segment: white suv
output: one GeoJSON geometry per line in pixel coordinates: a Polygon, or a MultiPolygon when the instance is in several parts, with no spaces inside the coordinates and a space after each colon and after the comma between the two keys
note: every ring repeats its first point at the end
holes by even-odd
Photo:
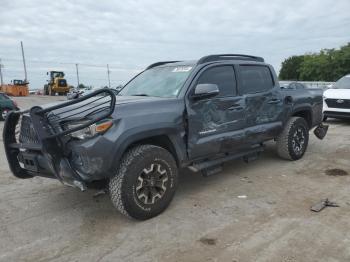
{"type": "Polygon", "coordinates": [[[339,79],[330,89],[329,89],[324,92],[324,103],[323,107],[324,117],[324,121],[328,117],[345,119],[350,119],[350,74],[349,74],[339,79]]]}

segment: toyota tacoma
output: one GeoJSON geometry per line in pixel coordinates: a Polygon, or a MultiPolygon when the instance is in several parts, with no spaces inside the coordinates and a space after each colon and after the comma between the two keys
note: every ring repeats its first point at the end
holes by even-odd
{"type": "Polygon", "coordinates": [[[115,207],[125,215],[142,220],[156,216],[166,209],[173,197],[178,183],[178,170],[188,168],[194,171],[200,171],[205,175],[210,175],[220,171],[224,162],[235,159],[254,160],[264,149],[264,142],[275,139],[278,156],[288,160],[299,160],[304,154],[308,145],[310,130],[316,127],[314,133],[321,139],[326,135],[327,127],[322,125],[322,90],[284,90],[280,88],[274,69],[260,57],[236,54],[207,55],[197,61],[173,61],[159,62],[151,65],[128,82],[117,95],[109,89],[102,89],[77,99],[59,104],[33,107],[29,110],[9,113],[5,123],[3,137],[7,159],[12,172],[17,178],[31,178],[37,176],[59,179],[63,184],[77,187],[83,190],[105,184],[115,207]]]}

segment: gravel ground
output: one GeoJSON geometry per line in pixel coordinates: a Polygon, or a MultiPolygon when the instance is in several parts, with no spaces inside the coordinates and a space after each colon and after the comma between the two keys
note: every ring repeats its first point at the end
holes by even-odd
{"type": "MultiPolygon", "coordinates": [[[[0,261],[200,261],[334,261],[350,261],[350,191],[349,187],[350,175],[350,122],[329,120],[330,128],[326,138],[321,142],[312,134],[307,153],[302,160],[295,162],[281,160],[276,155],[273,142],[268,144],[266,150],[258,160],[248,164],[241,161],[233,161],[226,164],[222,173],[205,179],[200,174],[181,170],[179,189],[170,207],[161,215],[151,220],[140,222],[125,218],[114,209],[107,195],[93,197],[95,191],[81,192],[76,189],[64,186],[57,181],[38,177],[33,179],[21,180],[12,176],[9,170],[2,145],[0,151],[0,261]],[[323,198],[327,198],[338,203],[341,207],[329,207],[318,213],[311,212],[310,207],[323,198]]],[[[21,108],[47,103],[63,97],[30,97],[16,99],[21,108]]],[[[4,123],[0,123],[1,133],[4,123]]]]}

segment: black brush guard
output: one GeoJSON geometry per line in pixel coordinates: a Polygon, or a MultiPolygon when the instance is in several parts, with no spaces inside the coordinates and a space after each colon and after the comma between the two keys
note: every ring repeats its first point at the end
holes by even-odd
{"type": "Polygon", "coordinates": [[[69,154],[64,144],[68,140],[67,135],[88,127],[100,121],[109,117],[114,111],[116,99],[115,95],[111,90],[105,89],[101,89],[85,96],[71,101],[45,108],[36,106],[26,111],[14,111],[10,112],[6,119],[4,127],[3,136],[5,151],[10,168],[13,174],[19,178],[30,178],[37,175],[42,176],[48,176],[52,175],[63,183],[76,186],[83,190],[84,188],[84,183],[78,174],[72,168],[67,158],[69,154]],[[24,154],[32,155],[32,161],[31,157],[24,159],[27,163],[33,161],[33,164],[44,163],[47,168],[22,168],[20,164],[24,154]],[[21,127],[20,131],[17,130],[19,125],[27,123],[25,128],[21,127]],[[77,123],[70,129],[68,123],[77,123]],[[27,121],[31,121],[29,127],[27,121]]]}

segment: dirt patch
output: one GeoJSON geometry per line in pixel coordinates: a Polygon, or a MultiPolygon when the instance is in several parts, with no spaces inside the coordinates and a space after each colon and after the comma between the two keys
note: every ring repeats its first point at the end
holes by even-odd
{"type": "Polygon", "coordinates": [[[213,238],[201,238],[199,241],[204,244],[207,245],[216,245],[217,241],[217,239],[213,238]]]}
{"type": "Polygon", "coordinates": [[[331,176],[344,176],[348,175],[348,172],[344,171],[346,170],[336,168],[334,169],[327,169],[325,172],[326,175],[331,176]]]}

